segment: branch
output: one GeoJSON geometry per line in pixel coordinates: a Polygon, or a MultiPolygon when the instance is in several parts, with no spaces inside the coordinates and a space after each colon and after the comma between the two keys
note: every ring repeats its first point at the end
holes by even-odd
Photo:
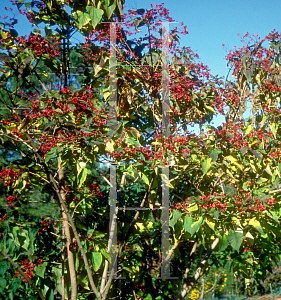
{"type": "Polygon", "coordinates": [[[204,258],[197,269],[193,278],[190,280],[187,278],[184,279],[184,283],[183,288],[180,294],[176,299],[177,300],[182,300],[189,292],[195,283],[203,274],[202,270],[204,267],[213,251],[219,242],[219,237],[216,237],[211,246],[207,252],[204,258]]]}
{"type": "Polygon", "coordinates": [[[27,275],[6,253],[0,248],[0,252],[11,264],[26,280],[35,290],[38,294],[39,296],[42,300],[46,300],[46,299],[41,292],[35,285],[27,275]]]}

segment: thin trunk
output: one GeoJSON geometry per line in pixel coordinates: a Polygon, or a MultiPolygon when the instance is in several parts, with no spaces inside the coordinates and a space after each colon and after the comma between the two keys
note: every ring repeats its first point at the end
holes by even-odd
{"type": "Polygon", "coordinates": [[[204,298],[204,294],[205,282],[203,276],[202,278],[202,287],[200,300],[203,300],[204,298]]]}
{"type": "MultiPolygon", "coordinates": [[[[194,285],[203,274],[203,270],[209,258],[213,251],[216,247],[219,242],[219,237],[216,237],[201,263],[199,265],[197,269],[193,278],[189,278],[186,276],[185,275],[183,287],[180,293],[176,298],[176,300],[181,300],[185,298],[185,297],[190,291],[194,285]]],[[[188,274],[189,270],[189,266],[186,271],[187,275],[188,274]]]]}
{"type": "Polygon", "coordinates": [[[62,252],[62,299],[65,299],[64,295],[65,283],[64,269],[65,261],[65,238],[64,227],[62,227],[62,239],[63,243],[62,252]]]}
{"type": "MultiPolygon", "coordinates": [[[[77,298],[77,283],[76,279],[75,262],[75,258],[73,253],[70,249],[71,239],[72,241],[70,227],[68,223],[68,220],[67,215],[62,206],[61,208],[62,212],[63,226],[63,230],[65,235],[67,252],[68,264],[70,274],[71,290],[71,300],[76,300],[77,298]]],[[[59,164],[59,169],[58,174],[59,178],[60,194],[64,202],[66,202],[66,198],[64,186],[64,172],[62,168],[60,168],[60,161],[59,164]]]]}

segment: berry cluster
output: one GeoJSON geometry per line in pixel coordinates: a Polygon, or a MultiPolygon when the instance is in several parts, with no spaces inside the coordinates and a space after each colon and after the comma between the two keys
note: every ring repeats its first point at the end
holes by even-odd
{"type": "MultiPolygon", "coordinates": [[[[145,292],[144,286],[141,282],[140,284],[136,284],[135,287],[136,288],[140,288],[140,292],[143,293],[145,292]]],[[[143,297],[139,297],[136,299],[143,299],[143,297]]]]}
{"type": "Polygon", "coordinates": [[[253,251],[247,247],[251,247],[250,246],[246,241],[243,241],[243,246],[245,247],[243,251],[246,252],[248,251],[251,252],[253,251]]]}
{"type": "Polygon", "coordinates": [[[100,191],[100,187],[93,183],[92,183],[90,187],[87,187],[87,188],[91,194],[102,197],[105,197],[103,193],[100,191]]]}
{"type": "Polygon", "coordinates": [[[9,196],[8,196],[6,200],[7,200],[7,203],[12,209],[18,201],[16,201],[16,197],[11,195],[9,196]],[[16,202],[12,204],[12,202],[14,202],[15,200],[16,202]]]}
{"type": "Polygon", "coordinates": [[[43,217],[41,217],[41,221],[42,220],[40,223],[42,224],[43,228],[38,231],[38,234],[41,235],[44,233],[42,232],[46,232],[50,226],[54,224],[54,221],[53,220],[51,221],[47,219],[43,220],[43,217]]]}
{"type": "Polygon", "coordinates": [[[267,209],[268,206],[271,206],[277,204],[277,201],[273,198],[268,198],[267,197],[265,201],[263,201],[257,197],[253,199],[250,193],[243,193],[243,195],[236,195],[234,196],[236,201],[233,203],[239,207],[239,209],[238,210],[243,213],[248,212],[261,212],[267,209]]]}
{"type": "MultiPolygon", "coordinates": [[[[37,262],[31,262],[27,260],[29,259],[25,259],[25,260],[21,262],[21,265],[29,279],[31,279],[33,274],[34,274],[34,268],[37,264],[37,262]]],[[[41,263],[44,261],[41,259],[39,259],[38,262],[39,263],[38,266],[41,266],[41,263]]],[[[21,280],[22,278],[24,283],[26,280],[22,275],[21,278],[21,280]]],[[[17,272],[16,271],[15,276],[17,276],[21,273],[17,272]]]]}
{"type": "Polygon", "coordinates": [[[55,49],[60,45],[60,43],[59,38],[53,37],[52,36],[52,40],[47,39],[49,38],[44,38],[38,34],[34,35],[35,34],[30,34],[27,40],[23,37],[16,38],[16,42],[17,41],[19,46],[21,47],[25,47],[29,49],[33,52],[36,57],[41,57],[44,53],[48,54],[50,59],[61,56],[60,55],[60,51],[55,49]]]}
{"type": "Polygon", "coordinates": [[[15,171],[11,169],[3,169],[0,173],[0,177],[3,182],[4,182],[5,186],[7,186],[18,179],[20,177],[21,173],[21,171],[15,171]]]}
{"type": "MultiPolygon", "coordinates": [[[[206,210],[213,208],[216,208],[221,210],[221,212],[225,212],[228,204],[226,202],[224,203],[220,203],[222,202],[216,199],[211,195],[207,195],[209,196],[200,196],[199,199],[202,203],[198,203],[198,207],[202,207],[205,211],[206,210]]],[[[223,198],[226,196],[223,194],[222,194],[219,196],[223,198]]],[[[219,195],[216,192],[214,195],[215,197],[219,195]]]]}

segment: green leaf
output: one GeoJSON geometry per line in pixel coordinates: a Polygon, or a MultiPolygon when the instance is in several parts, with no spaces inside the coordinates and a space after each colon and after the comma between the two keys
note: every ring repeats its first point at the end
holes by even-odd
{"type": "Polygon", "coordinates": [[[204,175],[207,173],[211,166],[212,158],[205,158],[207,159],[203,160],[202,164],[202,168],[203,174],[204,175]]]}
{"type": "Polygon", "coordinates": [[[151,295],[152,294],[147,294],[145,298],[142,299],[147,300],[152,300],[153,299],[151,295]]]}
{"type": "Polygon", "coordinates": [[[190,212],[195,211],[199,210],[198,209],[198,205],[197,204],[193,204],[195,205],[191,205],[190,208],[189,206],[187,210],[190,212]]]}
{"type": "Polygon", "coordinates": [[[56,151],[57,147],[53,147],[46,155],[45,160],[46,163],[51,159],[55,158],[56,154],[57,156],[56,151]]]}
{"type": "Polygon", "coordinates": [[[46,270],[46,266],[48,265],[48,262],[44,262],[40,267],[36,265],[34,269],[36,275],[44,279],[44,275],[46,270]]]}
{"type": "Polygon", "coordinates": [[[223,235],[220,239],[220,244],[219,242],[220,247],[219,251],[224,251],[228,246],[228,240],[226,235],[223,235]]]}
{"type": "Polygon", "coordinates": [[[89,12],[89,15],[91,19],[93,28],[95,29],[96,25],[100,23],[101,19],[102,19],[103,11],[102,9],[97,9],[99,8],[87,6],[86,8],[89,12]]]}
{"type": "Polygon", "coordinates": [[[110,262],[111,260],[111,258],[107,250],[108,249],[103,248],[101,249],[100,250],[102,254],[106,259],[107,260],[110,262]]]}
{"type": "Polygon", "coordinates": [[[176,223],[180,218],[182,214],[180,211],[176,210],[175,209],[172,213],[172,219],[170,221],[170,225],[173,229],[174,227],[174,226],[176,223]]]}
{"type": "Polygon", "coordinates": [[[250,125],[244,130],[244,135],[246,136],[248,134],[252,131],[253,127],[254,126],[250,125]]]}
{"type": "Polygon", "coordinates": [[[191,224],[191,228],[190,232],[191,236],[198,231],[198,230],[201,225],[203,220],[202,216],[200,216],[198,220],[195,222],[191,224]]]}
{"type": "Polygon", "coordinates": [[[85,181],[87,177],[88,171],[89,170],[85,167],[84,167],[78,176],[78,189],[80,188],[85,181]]]}
{"type": "Polygon", "coordinates": [[[29,249],[30,241],[28,233],[28,231],[24,229],[19,229],[17,237],[18,237],[18,239],[20,246],[26,250],[28,250],[29,249]]]}
{"type": "Polygon", "coordinates": [[[102,254],[98,252],[92,252],[92,261],[95,273],[98,269],[99,269],[102,263],[102,254]]]}
{"type": "Polygon", "coordinates": [[[128,138],[127,141],[129,144],[138,145],[136,146],[140,146],[142,145],[138,142],[140,141],[138,141],[133,138],[128,138]]]}
{"type": "Polygon", "coordinates": [[[51,289],[49,295],[48,300],[54,300],[54,293],[53,289],[51,289]]]}
{"type": "Polygon", "coordinates": [[[242,232],[235,232],[228,237],[228,241],[229,241],[231,245],[234,250],[239,251],[240,246],[241,246],[243,234],[242,232]]]}
{"type": "Polygon", "coordinates": [[[105,0],[104,3],[104,9],[106,12],[108,19],[112,16],[112,14],[114,11],[116,7],[115,1],[107,0],[105,0]],[[111,1],[112,3],[112,4],[110,3],[111,1]]]}
{"type": "Polygon", "coordinates": [[[91,19],[88,13],[84,12],[84,13],[81,11],[77,11],[78,20],[80,24],[79,23],[80,27],[86,26],[84,25],[88,24],[91,20],[91,19]]]}
{"type": "Polygon", "coordinates": [[[143,173],[141,173],[141,177],[143,180],[145,184],[149,186],[149,180],[147,176],[143,173]]]}
{"type": "Polygon", "coordinates": [[[192,217],[185,216],[187,217],[184,218],[184,222],[183,226],[184,230],[190,233],[191,231],[192,217]]]}
{"type": "Polygon", "coordinates": [[[269,124],[269,126],[275,139],[276,139],[276,133],[278,128],[278,124],[274,123],[273,124],[269,124]]]}
{"type": "Polygon", "coordinates": [[[7,284],[7,283],[6,279],[2,278],[0,278],[0,287],[5,288],[7,284]]]}
{"type": "Polygon", "coordinates": [[[216,112],[213,107],[209,106],[205,104],[204,104],[207,109],[211,111],[215,114],[216,114],[216,112]]]}
{"type": "Polygon", "coordinates": [[[264,235],[264,233],[261,226],[260,222],[254,218],[250,219],[250,220],[248,224],[249,225],[253,226],[253,227],[263,235],[264,235]]]}
{"type": "Polygon", "coordinates": [[[219,154],[223,152],[222,151],[221,149],[216,149],[218,150],[212,150],[209,155],[212,159],[214,163],[217,159],[219,154]]]}

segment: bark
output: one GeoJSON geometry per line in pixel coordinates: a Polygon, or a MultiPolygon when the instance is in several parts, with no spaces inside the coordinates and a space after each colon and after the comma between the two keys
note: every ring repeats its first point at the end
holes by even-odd
{"type": "MultiPolygon", "coordinates": [[[[186,276],[185,276],[184,283],[182,290],[178,296],[177,295],[176,300],[182,300],[191,290],[194,285],[203,274],[203,269],[205,266],[211,254],[219,242],[219,237],[216,237],[211,246],[207,252],[203,260],[199,265],[197,269],[193,278],[191,278],[191,279],[186,276]]],[[[186,275],[189,271],[189,269],[187,273],[186,271],[186,275]]],[[[192,251],[194,250],[193,248],[192,251]]]]}
{"type": "MultiPolygon", "coordinates": [[[[75,266],[75,260],[74,253],[71,251],[70,246],[72,240],[70,228],[68,221],[67,215],[63,208],[64,207],[61,207],[63,223],[63,231],[65,236],[67,252],[68,264],[69,271],[70,275],[71,289],[71,300],[76,300],[77,298],[77,284],[75,266]]],[[[64,187],[64,173],[63,169],[60,168],[60,161],[58,166],[59,170],[58,173],[59,179],[60,195],[64,202],[66,202],[66,197],[64,187]]],[[[64,274],[61,275],[64,276],[64,274]]]]}

